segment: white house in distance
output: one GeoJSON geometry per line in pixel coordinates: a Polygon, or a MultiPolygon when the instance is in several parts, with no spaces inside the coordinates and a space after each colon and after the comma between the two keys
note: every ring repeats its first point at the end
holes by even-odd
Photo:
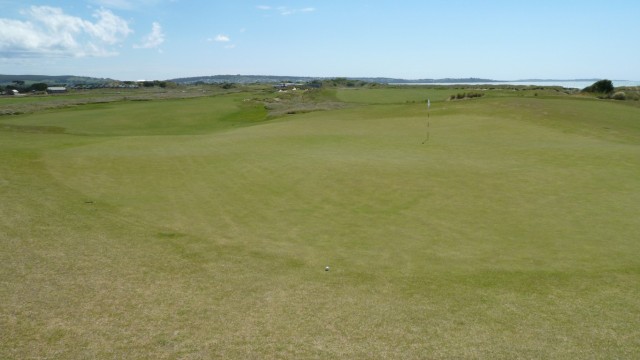
{"type": "Polygon", "coordinates": [[[50,94],[59,93],[66,93],[67,91],[66,87],[48,87],[46,91],[50,94]]]}

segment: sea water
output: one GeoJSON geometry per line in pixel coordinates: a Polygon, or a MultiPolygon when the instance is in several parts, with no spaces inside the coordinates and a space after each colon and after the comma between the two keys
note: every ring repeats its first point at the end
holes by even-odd
{"type": "MultiPolygon", "coordinates": [[[[394,85],[485,85],[489,86],[494,85],[509,85],[532,86],[560,86],[566,88],[571,88],[582,89],[593,84],[597,80],[590,80],[586,81],[582,80],[545,80],[541,81],[499,81],[483,83],[485,82],[464,82],[442,83],[399,83],[394,85]]],[[[633,86],[640,86],[640,81],[620,80],[612,80],[614,87],[633,86]]]]}

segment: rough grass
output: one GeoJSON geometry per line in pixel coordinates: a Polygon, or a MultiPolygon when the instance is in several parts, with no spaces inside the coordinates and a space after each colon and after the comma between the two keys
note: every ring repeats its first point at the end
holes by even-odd
{"type": "Polygon", "coordinates": [[[309,89],[305,90],[294,90],[278,91],[271,97],[254,99],[254,101],[263,102],[265,107],[268,111],[269,117],[274,118],[290,115],[321,111],[335,110],[350,107],[346,103],[337,99],[335,90],[321,89],[309,89]]]}
{"type": "Polygon", "coordinates": [[[50,109],[61,109],[91,104],[98,104],[128,101],[144,101],[168,99],[181,99],[208,96],[234,92],[239,90],[227,90],[214,86],[194,86],[192,87],[183,87],[170,89],[166,88],[115,89],[72,90],[64,94],[50,94],[11,96],[0,96],[0,116],[27,114],[50,109]]]}
{"type": "MultiPolygon", "coordinates": [[[[235,96],[168,102],[129,103],[15,117],[0,124],[0,358],[367,358],[638,358],[640,354],[640,259],[640,219],[638,108],[598,100],[548,99],[497,96],[453,104],[432,99],[428,143],[424,104],[376,100],[378,90],[356,90],[361,100],[371,91],[371,105],[288,116],[272,122],[256,121],[265,115],[235,96]],[[66,133],[14,131],[19,126],[63,127],[66,133]],[[140,115],[159,119],[156,125],[140,115]]],[[[415,100],[425,95],[410,89],[415,100]]]]}
{"type": "Polygon", "coordinates": [[[201,134],[232,127],[250,125],[265,119],[267,111],[260,105],[248,100],[245,94],[228,94],[212,97],[202,97],[191,99],[174,99],[158,101],[130,102],[92,103],[65,109],[57,109],[39,112],[26,117],[11,117],[2,122],[5,127],[17,130],[21,127],[26,131],[46,123],[48,127],[63,129],[66,133],[78,135],[122,136],[174,134],[201,134]]]}

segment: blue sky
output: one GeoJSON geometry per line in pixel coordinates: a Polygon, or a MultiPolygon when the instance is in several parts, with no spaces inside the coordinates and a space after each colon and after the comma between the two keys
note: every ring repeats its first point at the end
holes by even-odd
{"type": "Polygon", "coordinates": [[[450,0],[446,1],[274,0],[255,1],[231,0],[94,0],[82,1],[60,0],[0,0],[0,74],[82,75],[126,80],[155,79],[222,74],[249,74],[334,77],[395,77],[407,79],[457,77],[476,77],[506,80],[537,78],[549,79],[603,78],[640,81],[640,0],[592,1],[588,0],[482,1],[450,0]]]}

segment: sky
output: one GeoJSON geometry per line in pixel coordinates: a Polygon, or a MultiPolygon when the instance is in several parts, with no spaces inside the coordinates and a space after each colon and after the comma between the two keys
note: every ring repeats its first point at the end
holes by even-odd
{"type": "Polygon", "coordinates": [[[410,79],[465,78],[472,77],[500,80],[535,79],[589,79],[640,80],[640,0],[531,0],[527,1],[415,0],[147,0],[0,0],[0,74],[76,75],[127,80],[165,80],[173,78],[225,74],[336,77],[388,77],[410,79]]]}

